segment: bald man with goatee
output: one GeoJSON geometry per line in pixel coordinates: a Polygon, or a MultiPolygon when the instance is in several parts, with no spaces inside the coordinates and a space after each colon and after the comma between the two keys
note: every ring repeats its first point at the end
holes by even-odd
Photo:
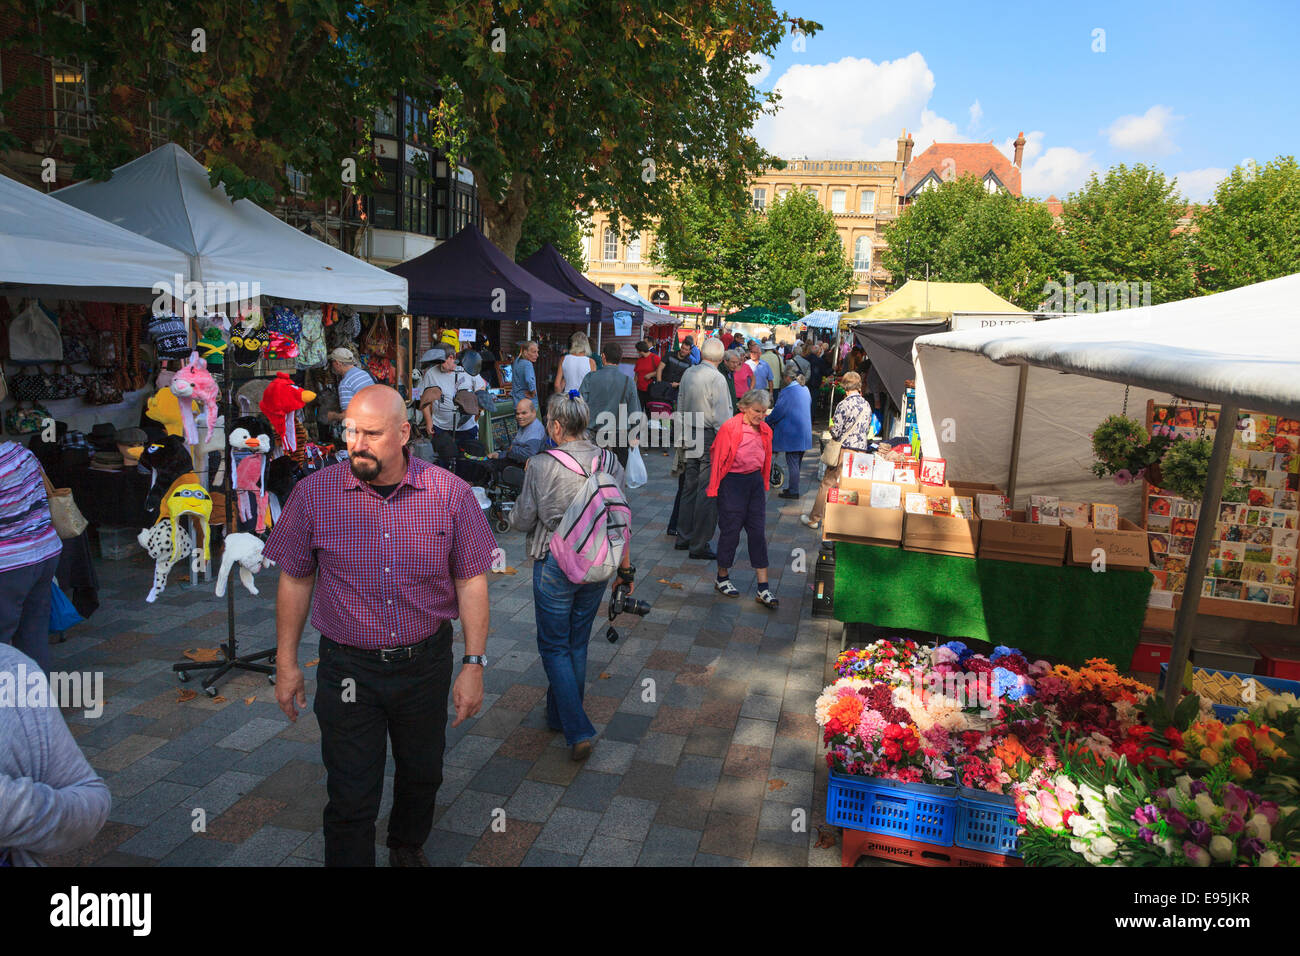
{"type": "Polygon", "coordinates": [[[382,795],[387,748],[391,739],[395,766],[393,805],[387,835],[390,866],[428,866],[423,849],[432,829],[436,795],[442,779],[449,690],[457,714],[453,727],[477,713],[482,705],[486,642],[489,624],[487,578],[495,541],[469,486],[455,475],[406,453],[411,428],[400,393],[382,384],[360,389],[346,409],[344,427],[350,460],[321,469],[295,486],[264,550],[281,568],[277,599],[277,701],[292,721],[306,705],[303,673],[298,662],[299,642],[308,617],[321,635],[314,710],[319,722],[329,801],[323,811],[326,866],[373,866],[377,818],[382,795]],[[453,619],[460,617],[466,650],[453,688],[453,619]]]}

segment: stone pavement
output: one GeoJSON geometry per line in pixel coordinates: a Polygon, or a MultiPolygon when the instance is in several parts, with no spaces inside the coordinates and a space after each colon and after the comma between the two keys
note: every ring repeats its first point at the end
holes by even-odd
{"type": "MultiPolygon", "coordinates": [[[[767,525],[779,611],[771,612],[754,601],[754,576],[743,562],[732,574],[743,596],[730,600],[713,592],[714,564],[691,560],[663,534],[677,485],[661,452],[647,455],[650,482],[630,495],[634,511],[633,563],[639,568],[636,596],[654,604],[649,617],[619,616],[619,642],[607,643],[603,610],[593,629],[586,708],[600,736],[586,763],[572,763],[562,737],[545,729],[545,676],[535,644],[530,565],[519,533],[497,535],[514,573],[490,574],[491,619],[485,705],[478,717],[450,729],[435,827],[425,849],[434,865],[572,866],[657,865],[839,865],[839,847],[815,847],[825,805],[825,766],[812,709],[838,648],[839,624],[809,617],[816,537],[797,521],[816,487],[816,457],[805,460],[800,503],[769,496],[767,525]]],[[[200,683],[179,684],[170,667],[189,648],[215,648],[226,636],[225,601],[212,595],[212,584],[182,591],[179,570],[155,605],[144,604],[153,570],[142,552],[128,560],[100,562],[101,609],[53,648],[54,670],[102,671],[107,702],[96,720],[65,710],[72,733],[114,794],[110,819],[93,844],[55,864],[316,866],[324,859],[321,821],[325,792],[317,723],[310,712],[317,634],[309,625],[299,654],[307,675],[308,711],[290,725],[264,676],[238,672],[218,685],[221,698],[178,699],[200,683]]],[[[255,598],[233,581],[241,652],[273,647],[275,575],[263,572],[255,598]]],[[[377,832],[380,866],[392,793],[391,756],[377,832]]]]}

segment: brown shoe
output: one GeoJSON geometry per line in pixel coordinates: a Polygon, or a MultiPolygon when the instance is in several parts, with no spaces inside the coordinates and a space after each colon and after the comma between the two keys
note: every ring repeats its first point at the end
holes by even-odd
{"type": "Polygon", "coordinates": [[[571,758],[575,761],[582,761],[587,759],[592,752],[594,740],[588,739],[579,742],[574,745],[571,750],[571,758]]]}
{"type": "Polygon", "coordinates": [[[429,867],[430,865],[421,847],[401,846],[390,848],[389,857],[389,866],[394,868],[399,867],[429,867]]]}

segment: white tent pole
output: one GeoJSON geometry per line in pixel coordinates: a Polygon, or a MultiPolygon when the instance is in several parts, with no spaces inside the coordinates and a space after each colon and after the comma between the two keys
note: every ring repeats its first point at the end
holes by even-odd
{"type": "Polygon", "coordinates": [[[600,352],[602,339],[603,325],[603,321],[597,323],[597,352],[600,352]]]}
{"type": "Polygon", "coordinates": [[[526,341],[532,341],[532,324],[531,320],[528,320],[526,328],[526,341]]]}
{"type": "Polygon", "coordinates": [[[1203,495],[1181,603],[1176,613],[1173,645],[1165,685],[1165,706],[1167,715],[1172,717],[1180,696],[1178,690],[1182,685],[1190,651],[1197,609],[1199,604],[1210,546],[1214,534],[1232,441],[1235,434],[1238,414],[1238,406],[1224,404],[1220,410],[1213,450],[1208,470],[1206,487],[1203,495]]]}
{"type": "Polygon", "coordinates": [[[1029,365],[1020,365],[1013,431],[1012,446],[1010,455],[1007,494],[1010,507],[1015,509],[1015,493],[1017,481],[1027,383],[1029,365]]]}

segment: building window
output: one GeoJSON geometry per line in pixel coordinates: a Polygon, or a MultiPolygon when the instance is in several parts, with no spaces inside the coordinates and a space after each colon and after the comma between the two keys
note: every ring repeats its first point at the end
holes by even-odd
{"type": "Polygon", "coordinates": [[[391,102],[387,107],[380,108],[376,112],[374,133],[382,135],[397,136],[397,125],[394,107],[391,102]]]}
{"type": "Polygon", "coordinates": [[[625,255],[625,261],[628,263],[640,263],[641,259],[641,242],[639,233],[634,233],[628,240],[626,244],[625,255]]]}
{"type": "Polygon", "coordinates": [[[777,190],[777,195],[779,199],[784,200],[790,191],[789,187],[782,187],[777,190]]]}
{"type": "Polygon", "coordinates": [[[296,195],[305,195],[309,181],[309,177],[300,171],[290,165],[286,164],[286,178],[290,191],[296,195]]]}
{"type": "Polygon", "coordinates": [[[832,190],[832,212],[837,214],[846,212],[846,200],[847,194],[845,190],[832,190]]]}
{"type": "Polygon", "coordinates": [[[663,289],[659,289],[652,292],[651,299],[652,304],[659,306],[667,306],[669,302],[669,293],[663,289]]]}
{"type": "Polygon", "coordinates": [[[990,175],[985,182],[986,191],[990,194],[995,194],[1001,189],[995,177],[990,175]]]}
{"type": "Polygon", "coordinates": [[[51,59],[54,120],[55,128],[60,135],[83,139],[87,138],[93,126],[93,111],[88,91],[89,87],[84,63],[71,64],[51,59]]]}
{"type": "Polygon", "coordinates": [[[600,283],[599,287],[604,291],[608,293],[613,293],[615,290],[615,285],[612,283],[600,283]]]}
{"type": "Polygon", "coordinates": [[[755,188],[753,191],[753,200],[754,208],[759,211],[764,211],[766,204],[766,188],[755,188]]]}
{"type": "Polygon", "coordinates": [[[854,249],[854,272],[869,272],[871,265],[871,238],[867,236],[860,236],[855,240],[854,249]]]}
{"type": "Polygon", "coordinates": [[[819,200],[818,188],[814,187],[805,187],[804,191],[809,195],[815,200],[819,200]]]}
{"type": "Polygon", "coordinates": [[[618,244],[617,235],[614,229],[607,227],[604,232],[603,253],[603,257],[604,261],[616,261],[618,256],[618,244]]]}
{"type": "Polygon", "coordinates": [[[863,191],[860,195],[860,207],[859,212],[862,214],[874,214],[875,210],[876,194],[874,191],[863,191]]]}

